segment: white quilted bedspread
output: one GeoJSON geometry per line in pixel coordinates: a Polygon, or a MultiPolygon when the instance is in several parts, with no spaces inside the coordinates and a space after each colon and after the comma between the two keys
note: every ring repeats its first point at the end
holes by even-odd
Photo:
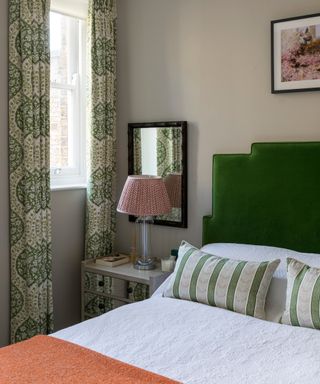
{"type": "Polygon", "coordinates": [[[73,342],[114,358],[185,383],[254,384],[315,384],[320,383],[320,331],[277,324],[238,314],[225,310],[191,302],[155,296],[149,300],[121,307],[104,315],[58,332],[53,336],[73,342]]]}

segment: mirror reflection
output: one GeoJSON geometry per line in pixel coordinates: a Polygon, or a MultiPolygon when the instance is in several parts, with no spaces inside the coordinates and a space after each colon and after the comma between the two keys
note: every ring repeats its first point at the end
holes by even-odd
{"type": "Polygon", "coordinates": [[[131,165],[129,156],[129,174],[155,175],[163,178],[166,185],[172,208],[170,214],[155,217],[155,223],[167,225],[180,226],[186,227],[186,213],[183,209],[186,202],[186,192],[184,187],[185,167],[184,163],[185,159],[185,145],[186,122],[170,122],[166,123],[153,123],[129,124],[129,155],[131,154],[131,165]]]}

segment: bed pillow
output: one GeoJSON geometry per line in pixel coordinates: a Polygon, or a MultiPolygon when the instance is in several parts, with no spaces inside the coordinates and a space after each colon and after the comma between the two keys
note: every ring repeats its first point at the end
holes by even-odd
{"type": "Polygon", "coordinates": [[[212,243],[204,246],[200,249],[201,251],[223,257],[240,260],[255,261],[280,259],[281,263],[275,272],[275,276],[286,278],[287,272],[287,259],[290,258],[299,260],[313,267],[320,268],[320,254],[299,252],[283,248],[259,245],[230,243],[212,243]]]}
{"type": "Polygon", "coordinates": [[[288,263],[287,270],[288,281],[287,288],[286,308],[281,320],[282,324],[320,329],[320,269],[318,268],[312,267],[296,259],[288,258],[287,263],[288,263]]]}
{"type": "Polygon", "coordinates": [[[265,312],[265,316],[266,320],[279,323],[282,316],[285,310],[286,306],[287,274],[287,258],[291,258],[299,260],[313,267],[320,268],[320,254],[304,253],[277,247],[247,244],[227,243],[213,243],[205,245],[201,249],[202,252],[210,253],[222,257],[240,260],[255,261],[280,259],[280,263],[273,276],[266,299],[265,312]]]}
{"type": "Polygon", "coordinates": [[[264,308],[267,293],[273,273],[279,264],[280,260],[257,262],[251,262],[220,257],[202,252],[188,243],[183,241],[179,249],[178,259],[175,269],[168,285],[162,296],[194,301],[231,310],[232,311],[256,317],[261,319],[265,318],[264,308]]]}

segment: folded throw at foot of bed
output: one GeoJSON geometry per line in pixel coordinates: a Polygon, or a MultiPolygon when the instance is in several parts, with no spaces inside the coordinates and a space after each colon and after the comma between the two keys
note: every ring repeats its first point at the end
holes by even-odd
{"type": "Polygon", "coordinates": [[[29,340],[0,349],[0,383],[13,384],[21,383],[28,384],[44,384],[107,384],[173,384],[177,382],[139,368],[130,365],[106,356],[78,345],[48,336],[36,336],[29,340]]]}

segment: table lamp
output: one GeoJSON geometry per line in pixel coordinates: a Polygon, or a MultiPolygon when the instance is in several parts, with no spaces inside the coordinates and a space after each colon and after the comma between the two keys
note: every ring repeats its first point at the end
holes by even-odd
{"type": "Polygon", "coordinates": [[[137,222],[140,223],[141,239],[141,255],[133,266],[137,269],[144,270],[154,269],[155,265],[151,257],[150,250],[150,226],[153,222],[153,216],[165,214],[171,212],[171,206],[168,194],[163,179],[157,176],[139,175],[130,175],[127,179],[121,194],[117,209],[118,212],[138,216],[137,222]]]}

